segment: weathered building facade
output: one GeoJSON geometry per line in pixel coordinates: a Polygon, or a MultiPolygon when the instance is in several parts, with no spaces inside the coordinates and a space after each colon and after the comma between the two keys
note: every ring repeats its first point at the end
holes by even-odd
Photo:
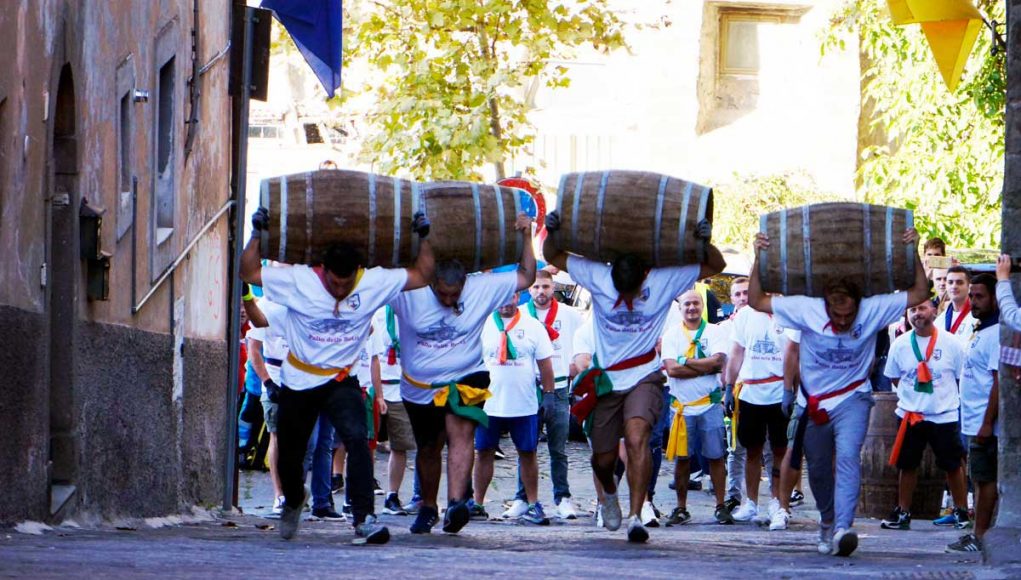
{"type": "Polygon", "coordinates": [[[228,226],[224,210],[230,197],[230,102],[227,94],[231,3],[226,0],[11,0],[0,11],[0,51],[7,66],[0,78],[0,271],[0,368],[5,376],[0,395],[5,437],[0,450],[0,523],[24,520],[158,515],[178,512],[192,504],[215,504],[222,495],[227,377],[226,313],[228,226]]]}

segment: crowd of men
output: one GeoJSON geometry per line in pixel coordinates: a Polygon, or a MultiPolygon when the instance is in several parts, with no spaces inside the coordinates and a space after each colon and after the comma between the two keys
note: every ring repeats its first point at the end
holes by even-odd
{"type": "MultiPolygon", "coordinates": [[[[716,324],[706,302],[713,295],[700,281],[720,273],[726,262],[710,241],[711,225],[701,222],[696,235],[708,245],[704,264],[650,269],[638,256],[626,253],[609,265],[558,250],[559,218],[555,211],[546,217],[545,268],[537,270],[529,219],[522,214],[515,225],[524,250],[515,271],[469,273],[459,261],[434,259],[427,216],[416,214],[411,229],[420,237],[415,265],[402,269],[367,268],[358,247],[332,245],[315,266],[262,263],[258,241],[268,228],[268,214],[261,208],[253,217],[253,237],[242,254],[241,279],[262,289],[263,299],[246,292],[244,306],[254,328],[248,333],[248,354],[258,379],[270,441],[269,462],[281,537],[294,538],[310,495],[313,518],[348,520],[335,509],[332,492],[346,486],[345,510],[362,542],[386,543],[391,533],[376,517],[374,493],[384,494],[383,513],[412,516],[411,533],[458,533],[473,519],[488,519],[487,496],[501,439],[507,433],[517,452],[519,477],[516,499],[500,516],[539,526],[578,516],[568,479],[567,437],[572,414],[590,444],[597,524],[613,532],[624,526],[628,542],[647,542],[650,527],[683,525],[693,518],[686,505],[693,470],[707,474],[716,500],[714,519],[722,525],[756,520],[774,531],[787,530],[792,508],[805,498],[799,489],[804,465],[819,514],[818,552],[848,557],[859,545],[853,524],[861,487],[861,454],[876,390],[884,377],[896,388],[899,429],[890,462],[899,470],[899,498],[881,527],[907,531],[918,469],[927,445],[947,477],[948,512],[933,523],[970,531],[947,549],[976,552],[992,522],[996,502],[999,321],[1021,330],[1021,316],[1009,287],[1010,259],[1002,257],[993,275],[926,267],[931,257],[946,254],[942,241],[930,240],[916,259],[914,284],[903,292],[865,297],[854,279],[831,280],[821,298],[764,293],[756,267],[731,283],[732,314],[716,324]],[[591,312],[583,313],[555,299],[552,272],[564,271],[591,294],[591,312]],[[674,463],[676,506],[662,514],[651,501],[664,457],[674,463]],[[543,429],[549,451],[553,506],[540,503],[537,451],[543,429]],[[389,460],[384,489],[374,474],[373,450],[382,438],[389,444],[389,460]],[[415,452],[414,495],[407,504],[399,498],[410,450],[415,452]],[[437,503],[446,446],[447,506],[437,503]],[[629,486],[626,515],[618,495],[622,478],[629,486]]],[[[771,241],[761,233],[753,240],[756,257],[771,241]]],[[[909,228],[903,242],[916,246],[918,233],[909,228]]]]}

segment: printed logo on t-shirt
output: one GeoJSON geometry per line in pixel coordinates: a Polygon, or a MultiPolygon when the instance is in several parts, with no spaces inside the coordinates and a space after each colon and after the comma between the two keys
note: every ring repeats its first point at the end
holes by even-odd
{"type": "Polygon", "coordinates": [[[854,339],[860,338],[863,332],[863,325],[859,323],[855,325],[853,329],[851,334],[854,339]]]}
{"type": "Polygon", "coordinates": [[[562,326],[562,322],[559,320],[555,320],[552,325],[553,328],[558,331],[561,330],[562,326]]]}
{"type": "Polygon", "coordinates": [[[767,332],[764,337],[755,341],[750,349],[757,354],[766,355],[770,355],[779,354],[781,351],[774,341],[767,332]]]}
{"type": "Polygon", "coordinates": [[[607,321],[612,324],[620,326],[638,326],[643,325],[648,321],[652,319],[639,311],[633,311],[623,310],[615,312],[607,318],[607,321]]]}
{"type": "Polygon", "coordinates": [[[418,338],[425,341],[440,342],[444,342],[456,338],[459,334],[455,328],[442,321],[441,322],[417,333],[418,338]]]}
{"type": "Polygon", "coordinates": [[[353,326],[353,322],[342,319],[319,319],[310,323],[309,326],[315,332],[326,334],[340,334],[347,333],[353,326]]]}
{"type": "Polygon", "coordinates": [[[515,330],[515,334],[516,338],[520,339],[524,339],[525,335],[525,331],[520,329],[516,329],[518,330],[515,330]]]}
{"type": "MultiPolygon", "coordinates": [[[[852,362],[855,358],[855,350],[844,347],[842,340],[838,340],[838,344],[835,348],[831,348],[821,352],[818,357],[832,364],[840,364],[852,362]]],[[[858,330],[860,336],[860,324],[858,330]]]]}
{"type": "Polygon", "coordinates": [[[942,349],[936,348],[938,349],[934,349],[932,357],[933,360],[937,361],[941,360],[942,356],[942,349]]]}
{"type": "Polygon", "coordinates": [[[359,294],[355,293],[347,299],[347,305],[353,310],[357,310],[360,306],[361,303],[359,294]]]}

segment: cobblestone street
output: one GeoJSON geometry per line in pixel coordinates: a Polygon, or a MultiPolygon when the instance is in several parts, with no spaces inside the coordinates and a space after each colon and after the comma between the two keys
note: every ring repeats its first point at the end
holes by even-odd
{"type": "MultiPolygon", "coordinates": [[[[572,522],[555,521],[547,528],[530,527],[503,521],[473,522],[459,535],[412,536],[408,531],[411,517],[382,516],[394,535],[389,545],[381,547],[352,546],[354,535],[348,524],[305,521],[296,540],[285,542],[276,534],[275,521],[259,517],[268,513],[272,495],[266,473],[242,472],[240,489],[243,514],[219,515],[202,512],[193,517],[116,522],[89,529],[65,526],[34,535],[10,530],[0,536],[0,575],[7,577],[65,577],[86,571],[91,578],[125,576],[265,578],[287,576],[328,577],[359,575],[430,578],[478,577],[649,577],[790,578],[812,576],[879,578],[1018,578],[1021,570],[983,567],[979,555],[944,554],[943,546],[959,534],[916,520],[910,533],[880,530],[877,520],[859,519],[860,549],[848,560],[817,555],[812,498],[796,510],[790,530],[776,533],[751,523],[720,527],[712,521],[713,500],[706,492],[690,492],[689,507],[695,519],[688,526],[653,529],[647,546],[628,545],[623,530],[611,533],[595,527],[591,513],[594,497],[585,446],[571,442],[571,487],[582,516],[572,522]]],[[[496,463],[496,475],[486,508],[496,516],[514,492],[514,454],[510,451],[508,459],[496,463]]],[[[656,504],[665,512],[674,506],[674,494],[667,487],[673,468],[666,466],[659,481],[656,504]]],[[[551,505],[547,457],[541,445],[541,500],[551,505]]],[[[385,474],[386,453],[377,456],[377,474],[385,474]]],[[[400,494],[405,501],[410,497],[411,471],[400,494]]]]}

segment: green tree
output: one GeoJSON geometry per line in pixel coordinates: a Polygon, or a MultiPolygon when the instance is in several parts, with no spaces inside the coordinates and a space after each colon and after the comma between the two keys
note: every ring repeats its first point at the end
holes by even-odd
{"type": "MultiPolygon", "coordinates": [[[[823,44],[823,51],[835,46],[843,47],[849,37],[858,39],[862,65],[862,116],[857,187],[864,202],[900,206],[915,210],[916,225],[923,237],[938,235],[955,247],[991,247],[998,243],[1000,227],[999,211],[1003,177],[1004,141],[1005,68],[1003,51],[994,50],[991,34],[984,29],[977,41],[961,84],[955,93],[949,92],[940,75],[920,25],[893,26],[884,0],[851,0],[833,17],[831,30],[823,44]]],[[[1003,0],[979,0],[975,5],[990,20],[1004,21],[1003,0]]]]}
{"type": "Polygon", "coordinates": [[[368,89],[375,104],[366,121],[370,128],[364,151],[382,174],[407,174],[416,179],[480,179],[479,168],[492,162],[498,177],[504,177],[504,163],[532,142],[527,116],[529,88],[540,82],[553,89],[569,85],[568,69],[554,62],[569,58],[575,49],[585,44],[604,52],[626,46],[624,35],[625,24],[608,7],[608,0],[379,0],[362,5],[363,13],[352,12],[350,33],[345,38],[345,59],[365,59],[376,74],[368,89]]]}

